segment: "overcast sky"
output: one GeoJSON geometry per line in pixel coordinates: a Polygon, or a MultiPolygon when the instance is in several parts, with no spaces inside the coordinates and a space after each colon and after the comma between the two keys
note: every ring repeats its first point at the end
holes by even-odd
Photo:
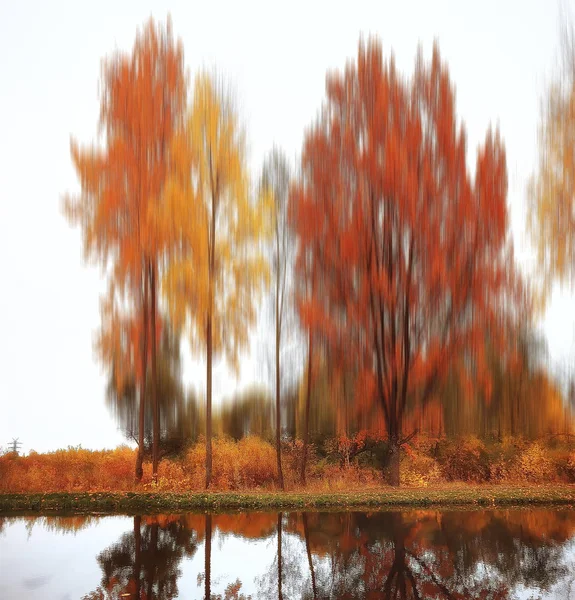
{"type": "MultiPolygon", "coordinates": [[[[175,34],[183,40],[187,66],[192,74],[201,66],[216,67],[234,84],[249,136],[252,173],[258,175],[265,152],[277,143],[294,161],[300,151],[304,130],[315,117],[323,100],[326,70],[343,68],[347,60],[355,56],[360,35],[378,34],[387,55],[393,49],[399,69],[410,74],[419,42],[429,59],[436,38],[456,87],[457,115],[466,122],[471,164],[490,124],[498,124],[506,144],[509,175],[509,201],[517,256],[528,269],[531,255],[525,236],[525,186],[536,161],[540,96],[557,60],[560,5],[552,0],[452,2],[445,1],[303,2],[194,1],[172,2],[73,2],[20,0],[0,3],[0,341],[0,446],[18,435],[25,449],[45,450],[81,444],[85,447],[109,447],[123,441],[104,405],[105,376],[93,354],[92,341],[99,322],[99,295],[105,288],[98,269],[83,264],[80,232],[70,228],[60,212],[61,194],[79,189],[68,151],[71,133],[84,144],[95,140],[99,107],[98,85],[101,59],[115,49],[131,50],[137,28],[151,15],[162,21],[171,12],[175,34]]],[[[574,341],[573,296],[556,291],[542,326],[547,336],[552,359],[557,363],[573,356],[574,341]]],[[[243,361],[241,385],[262,378],[259,351],[243,361]]],[[[214,372],[216,397],[230,393],[237,385],[221,364],[214,372]]],[[[203,390],[202,371],[187,364],[185,378],[203,390]]]]}

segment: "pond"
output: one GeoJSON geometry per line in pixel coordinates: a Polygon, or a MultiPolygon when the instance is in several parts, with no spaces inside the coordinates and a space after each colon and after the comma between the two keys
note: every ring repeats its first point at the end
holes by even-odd
{"type": "Polygon", "coordinates": [[[575,598],[575,510],[538,508],[532,509],[464,510],[419,510],[387,512],[320,512],[298,513],[173,514],[145,516],[0,516],[0,598],[5,599],[137,599],[209,598],[214,599],[281,598],[286,599],[343,598],[495,598],[575,598]]]}

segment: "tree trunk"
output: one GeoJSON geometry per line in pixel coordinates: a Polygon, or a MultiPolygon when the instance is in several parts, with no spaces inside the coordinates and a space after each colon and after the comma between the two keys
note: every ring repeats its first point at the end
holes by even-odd
{"type": "Polygon", "coordinates": [[[312,559],[311,548],[309,538],[309,532],[306,513],[302,513],[302,517],[306,550],[308,561],[311,577],[313,597],[316,600],[317,598],[317,590],[316,585],[315,574],[312,559]]]}
{"type": "Polygon", "coordinates": [[[212,514],[206,514],[205,517],[205,600],[211,600],[211,555],[212,521],[212,514]]]}
{"type": "Polygon", "coordinates": [[[392,436],[389,441],[389,459],[388,484],[395,487],[400,486],[400,448],[399,441],[396,436],[392,436]]]}
{"type": "Polygon", "coordinates": [[[207,379],[206,384],[206,489],[208,489],[211,483],[212,473],[212,378],[213,332],[214,297],[215,257],[216,215],[218,203],[217,200],[217,182],[214,186],[212,171],[211,156],[210,151],[210,179],[212,188],[211,205],[211,216],[209,224],[208,251],[209,257],[208,274],[208,310],[206,326],[206,347],[207,353],[206,376],[207,379]]]}
{"type": "Polygon", "coordinates": [[[276,293],[276,350],[275,354],[276,372],[276,450],[277,460],[278,482],[281,490],[284,490],[284,482],[281,459],[281,406],[280,402],[281,398],[280,394],[281,390],[280,381],[280,329],[279,320],[280,316],[278,313],[279,307],[276,293]]]}
{"type": "Polygon", "coordinates": [[[212,474],[212,321],[210,315],[207,320],[206,336],[207,338],[207,382],[206,405],[206,490],[210,486],[212,474]]]}
{"type": "Polygon", "coordinates": [[[152,456],[153,467],[152,470],[152,478],[153,482],[157,482],[158,476],[159,448],[159,405],[157,395],[157,365],[156,361],[157,355],[156,324],[156,311],[157,307],[156,288],[157,284],[156,279],[156,272],[155,265],[150,265],[150,280],[151,302],[151,364],[152,368],[151,387],[153,418],[153,433],[152,456]]]}
{"type": "Polygon", "coordinates": [[[135,473],[136,481],[140,482],[143,476],[143,462],[145,439],[145,400],[146,388],[147,366],[147,347],[148,313],[147,298],[148,282],[147,269],[144,269],[144,282],[142,304],[142,329],[141,362],[141,375],[139,397],[140,395],[139,406],[138,437],[138,449],[136,461],[135,473]]]}
{"type": "Polygon", "coordinates": [[[312,340],[311,333],[309,333],[308,348],[308,358],[307,377],[305,415],[303,439],[303,453],[301,469],[301,482],[303,486],[306,486],[306,472],[309,437],[309,419],[310,415],[311,393],[312,363],[312,340]]]}
{"type": "Polygon", "coordinates": [[[277,525],[278,555],[278,599],[281,600],[283,599],[282,592],[282,521],[283,513],[278,513],[277,525]]]}

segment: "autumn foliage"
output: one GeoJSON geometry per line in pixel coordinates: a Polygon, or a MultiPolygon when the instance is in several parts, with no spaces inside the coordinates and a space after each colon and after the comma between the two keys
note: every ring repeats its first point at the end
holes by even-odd
{"type": "MultiPolygon", "coordinates": [[[[167,240],[158,218],[167,177],[171,170],[171,140],[185,105],[186,93],[182,45],[173,38],[170,20],[164,27],[150,20],[138,34],[131,54],[117,52],[102,63],[102,86],[100,106],[100,124],[104,143],[82,148],[75,139],[71,143],[71,155],[81,186],[80,194],[65,197],[65,211],[71,222],[80,226],[83,234],[85,256],[100,263],[109,274],[109,292],[103,299],[101,329],[97,345],[98,354],[104,364],[115,371],[117,388],[121,388],[129,377],[134,378],[140,387],[140,432],[139,447],[143,450],[144,401],[147,369],[150,365],[154,429],[153,434],[153,464],[157,472],[159,435],[159,413],[156,390],[156,357],[159,320],[157,314],[160,262],[167,240]]],[[[142,451],[136,465],[136,477],[141,478],[142,451]]]]}
{"type": "MultiPolygon", "coordinates": [[[[411,76],[399,72],[393,58],[385,59],[378,39],[361,40],[355,60],[327,76],[325,101],[316,121],[306,130],[298,169],[293,170],[278,148],[270,156],[256,190],[248,164],[248,140],[237,102],[223,78],[203,70],[190,80],[185,71],[183,45],[174,38],[170,21],[164,26],[150,20],[140,32],[130,53],[116,52],[103,62],[100,125],[105,136],[86,148],[73,140],[70,153],[82,189],[66,197],[66,216],[82,230],[86,257],[99,263],[108,279],[96,352],[110,374],[112,407],[139,442],[137,453],[124,449],[100,455],[70,450],[70,462],[47,488],[128,489],[133,484],[122,477],[123,460],[134,459],[136,479],[150,483],[143,459],[151,430],[152,478],[161,489],[198,489],[203,474],[206,489],[247,489],[269,486],[317,485],[320,480],[378,485],[382,472],[392,485],[458,480],[483,481],[524,476],[533,481],[556,476],[535,445],[522,449],[521,457],[487,456],[480,446],[489,435],[537,438],[563,419],[563,433],[570,433],[558,388],[531,365],[524,341],[531,328],[531,291],[516,268],[509,231],[506,149],[499,131],[489,128],[470,172],[465,124],[456,112],[455,85],[436,45],[428,63],[420,50],[411,76]],[[275,407],[262,403],[212,410],[213,361],[223,357],[237,374],[258,316],[258,301],[268,291],[275,308],[275,407]],[[199,407],[179,382],[179,343],[185,335],[193,353],[205,358],[206,384],[199,407]],[[299,355],[304,372],[290,392],[282,344],[289,343],[288,325],[302,334],[299,355]],[[416,436],[422,432],[439,438],[465,436],[465,441],[440,461],[416,436]],[[175,431],[186,432],[187,454],[160,463],[161,445],[175,431]],[[113,471],[108,478],[96,472],[100,460],[113,471]],[[276,442],[275,468],[268,441],[272,434],[276,442]],[[295,306],[295,324],[286,308],[295,306]],[[201,432],[206,448],[197,444],[201,432]]],[[[57,455],[2,458],[9,471],[23,469],[22,480],[8,479],[15,486],[33,489],[43,476],[34,461],[45,461],[48,474],[57,455]]]]}
{"type": "MultiPolygon", "coordinates": [[[[403,446],[401,453],[401,484],[410,487],[430,487],[458,482],[479,483],[557,483],[575,482],[575,446],[570,440],[549,438],[531,442],[518,437],[487,443],[473,436],[460,439],[433,439],[424,437],[403,446]]],[[[94,451],[76,448],[41,454],[33,452],[24,457],[10,453],[0,456],[0,492],[50,492],[125,491],[137,489],[133,476],[133,467],[136,451],[126,446],[112,450],[94,451]]],[[[386,485],[382,477],[377,442],[363,434],[352,438],[342,437],[328,440],[323,448],[312,447],[308,457],[306,489],[318,492],[382,489],[386,485]]],[[[275,447],[252,435],[237,441],[227,438],[216,438],[213,443],[214,463],[212,487],[214,491],[238,490],[249,491],[278,489],[275,447]]],[[[144,462],[143,486],[146,491],[201,491],[205,485],[205,443],[201,441],[192,446],[180,457],[165,458],[160,462],[157,482],[152,481],[152,463],[144,462]]],[[[298,441],[283,444],[285,487],[293,491],[301,490],[300,471],[302,444],[298,441]]]]}
{"type": "Polygon", "coordinates": [[[474,179],[467,171],[465,128],[457,123],[453,86],[436,47],[429,66],[419,56],[412,80],[406,80],[397,70],[392,59],[385,63],[379,42],[361,43],[356,62],[348,64],[344,72],[328,76],[326,88],[327,98],[320,117],[306,135],[302,155],[302,179],[293,187],[292,200],[300,244],[300,271],[309,270],[310,261],[320,276],[313,295],[299,304],[303,322],[318,333],[336,356],[354,360],[358,376],[357,402],[363,406],[376,402],[383,415],[395,467],[390,472],[391,482],[399,484],[399,448],[413,432],[404,432],[404,418],[410,397],[424,406],[447,374],[454,358],[465,354],[474,364],[476,381],[486,383],[485,347],[486,333],[503,352],[503,299],[511,300],[515,287],[512,257],[507,242],[507,182],[505,149],[498,133],[489,131],[478,153],[474,179]]]}

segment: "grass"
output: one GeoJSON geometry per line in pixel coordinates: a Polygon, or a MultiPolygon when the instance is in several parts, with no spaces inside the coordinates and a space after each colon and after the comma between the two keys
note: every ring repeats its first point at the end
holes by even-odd
{"type": "Polygon", "coordinates": [[[575,485],[474,485],[455,484],[424,488],[382,488],[378,490],[322,493],[316,492],[197,492],[185,493],[163,492],[128,492],[0,494],[0,513],[21,512],[124,513],[150,513],[182,511],[283,510],[324,510],[375,509],[467,506],[473,507],[543,505],[575,505],[575,485]]]}

